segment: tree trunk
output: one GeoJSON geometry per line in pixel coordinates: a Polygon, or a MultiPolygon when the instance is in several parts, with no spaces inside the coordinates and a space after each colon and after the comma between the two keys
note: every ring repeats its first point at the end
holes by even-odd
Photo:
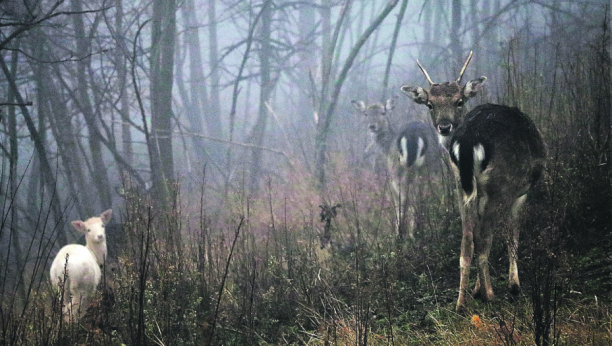
{"type": "MultiPolygon", "coordinates": [[[[269,116],[266,104],[269,100],[273,89],[273,82],[271,76],[271,65],[270,61],[271,49],[271,36],[272,8],[267,5],[261,16],[260,39],[259,59],[260,61],[260,93],[258,117],[249,137],[249,142],[258,146],[262,146],[269,116]]],[[[258,148],[253,148],[251,158],[250,180],[249,187],[252,193],[257,192],[261,170],[262,150],[258,148]]]]}
{"type": "MultiPolygon", "coordinates": [[[[56,140],[58,153],[62,162],[70,195],[74,199],[77,212],[82,219],[92,216],[94,212],[92,204],[84,202],[92,199],[92,193],[85,182],[85,176],[78,151],[77,138],[71,119],[70,113],[66,107],[67,103],[59,91],[60,89],[54,82],[47,64],[32,62],[31,65],[34,72],[34,79],[37,89],[37,96],[39,116],[47,115],[52,133],[56,140]]],[[[45,40],[41,31],[37,29],[32,44],[32,52],[39,61],[47,61],[51,59],[45,52],[45,40]]],[[[60,69],[55,64],[54,68],[60,69]]]]}
{"type": "MultiPolygon", "coordinates": [[[[27,192],[26,209],[29,215],[36,215],[39,211],[39,200],[41,204],[43,199],[38,199],[39,191],[39,186],[42,192],[43,186],[43,180],[41,174],[41,158],[35,149],[32,159],[32,166],[30,170],[30,178],[28,183],[27,192]]],[[[41,89],[38,76],[43,64],[38,64],[32,67],[36,84],[36,95],[38,115],[38,132],[40,135],[40,140],[44,148],[46,145],[45,119],[48,115],[47,106],[46,93],[41,89]]],[[[34,30],[32,37],[32,52],[35,57],[42,61],[42,55],[40,51],[43,40],[41,30],[34,30]]],[[[33,222],[29,225],[31,230],[35,229],[37,223],[33,222]]]]}
{"type": "Polygon", "coordinates": [[[71,0],[71,10],[77,13],[72,16],[76,41],[77,55],[80,59],[77,63],[77,79],[78,89],[77,93],[78,101],[82,109],[89,134],[88,140],[91,153],[92,170],[92,177],[97,190],[100,203],[100,210],[112,207],[111,193],[111,189],[106,166],[104,162],[98,127],[90,99],[86,73],[91,60],[88,58],[89,52],[89,44],[87,40],[83,19],[84,14],[79,13],[83,11],[81,0],[71,0]]]}
{"type": "Polygon", "coordinates": [[[485,54],[481,51],[480,44],[479,15],[478,4],[478,0],[470,0],[470,17],[472,28],[472,46],[470,50],[474,51],[474,55],[472,59],[471,65],[474,76],[480,76],[481,65],[482,58],[485,54]]]}
{"type": "MultiPolygon", "coordinates": [[[[448,27],[448,26],[445,20],[445,7],[447,7],[447,2],[443,1],[438,3],[434,8],[433,40],[436,42],[435,49],[436,47],[436,54],[433,56],[438,56],[441,52],[443,59],[447,57],[446,48],[446,37],[444,33],[444,29],[448,27]]],[[[432,66],[434,73],[441,70],[436,66],[432,66]]]]}
{"type": "Polygon", "coordinates": [[[151,84],[150,91],[152,118],[151,143],[158,155],[152,155],[153,159],[157,160],[157,164],[152,163],[152,175],[155,193],[164,206],[168,206],[170,186],[173,182],[174,174],[172,144],[172,95],[174,60],[174,50],[176,27],[176,0],[155,0],[153,4],[152,37],[150,69],[151,84]]]}
{"type": "MultiPolygon", "coordinates": [[[[9,166],[9,176],[11,208],[10,219],[11,217],[9,236],[11,238],[16,265],[12,266],[14,274],[17,278],[17,283],[16,291],[20,294],[21,298],[25,298],[26,294],[23,272],[20,268],[24,268],[25,264],[20,240],[21,232],[19,232],[19,220],[17,192],[19,187],[19,179],[17,170],[19,153],[18,154],[17,126],[15,106],[9,106],[8,113],[8,123],[10,151],[9,166]]],[[[11,55],[11,76],[16,79],[16,73],[18,62],[18,58],[19,40],[16,40],[14,49],[11,55]]],[[[9,103],[14,103],[15,97],[13,90],[9,89],[7,99],[9,103]]]]}
{"type": "MultiPolygon", "coordinates": [[[[122,122],[121,128],[122,144],[122,155],[128,164],[133,164],[133,155],[132,140],[130,120],[129,100],[126,87],[127,83],[127,60],[125,54],[129,49],[124,35],[123,20],[123,0],[115,0],[115,8],[116,12],[115,21],[115,29],[116,43],[120,48],[116,48],[117,83],[120,94],[120,110],[122,122]]],[[[125,187],[129,188],[131,184],[129,182],[129,175],[122,170],[122,175],[123,183],[127,185],[125,187]]]]}
{"type": "Polygon", "coordinates": [[[0,64],[7,81],[15,96],[16,100],[20,105],[21,110],[31,137],[40,158],[41,166],[41,173],[44,180],[45,184],[50,192],[51,202],[55,223],[58,227],[58,237],[60,244],[67,244],[68,240],[66,234],[63,229],[63,211],[60,200],[57,193],[57,187],[56,180],[47,156],[46,149],[37,130],[26,106],[25,102],[18,89],[14,79],[10,73],[2,55],[0,55],[0,64]]]}
{"type": "MultiPolygon", "coordinates": [[[[299,35],[300,43],[299,48],[298,93],[298,107],[297,118],[294,123],[296,129],[296,133],[300,146],[306,145],[312,142],[312,138],[314,130],[313,86],[314,71],[316,64],[316,57],[315,32],[316,28],[315,17],[315,10],[312,0],[309,0],[299,8],[299,35]]],[[[304,160],[309,160],[305,156],[304,160]]]]}
{"type": "Polygon", "coordinates": [[[422,52],[423,60],[428,61],[432,58],[433,42],[432,38],[433,32],[433,7],[432,3],[428,0],[424,0],[423,9],[423,45],[422,52]]]}
{"type": "MultiPolygon", "coordinates": [[[[483,24],[483,29],[482,38],[483,44],[482,55],[483,55],[480,61],[481,63],[481,71],[484,71],[484,76],[494,77],[491,73],[491,55],[496,47],[496,43],[493,39],[493,31],[489,23],[491,19],[491,0],[483,0],[481,16],[481,20],[483,24]]],[[[474,75],[479,76],[478,73],[474,75]]]]}
{"type": "MultiPolygon", "coordinates": [[[[209,131],[212,136],[220,138],[224,138],[224,133],[221,121],[220,87],[218,48],[217,26],[216,9],[216,4],[217,0],[209,0],[209,6],[208,11],[209,21],[208,25],[209,31],[209,60],[211,72],[210,77],[210,85],[211,89],[210,100],[210,112],[206,122],[210,123],[210,127],[209,131]]],[[[221,146],[215,149],[215,154],[221,154],[221,146]]],[[[218,155],[219,160],[222,155],[218,155]]],[[[195,12],[194,10],[193,16],[195,16],[195,12]]]]}
{"type": "MultiPolygon", "coordinates": [[[[189,81],[189,92],[185,91],[185,95],[184,99],[186,110],[186,114],[190,127],[190,131],[197,134],[204,134],[203,119],[208,117],[208,96],[207,87],[204,79],[199,34],[199,24],[196,22],[194,0],[187,0],[181,12],[185,28],[186,28],[184,35],[185,43],[185,49],[188,49],[189,61],[189,74],[191,77],[189,81]]],[[[191,138],[194,152],[197,161],[202,164],[208,159],[205,142],[201,137],[193,136],[191,138]]],[[[209,126],[209,135],[214,136],[209,126]]],[[[183,72],[177,71],[177,75],[183,72]]]]}
{"type": "Polygon", "coordinates": [[[461,0],[452,0],[452,24],[450,32],[451,52],[452,56],[450,60],[452,64],[451,70],[453,74],[453,78],[457,78],[462,64],[464,60],[461,41],[462,23],[462,9],[461,0]]]}

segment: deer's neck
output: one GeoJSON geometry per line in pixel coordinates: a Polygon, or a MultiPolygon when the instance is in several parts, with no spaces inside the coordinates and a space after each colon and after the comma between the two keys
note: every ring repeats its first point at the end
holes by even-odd
{"type": "Polygon", "coordinates": [[[382,149],[385,154],[389,153],[395,137],[395,133],[390,129],[385,130],[387,131],[383,131],[375,135],[375,140],[378,146],[382,149]]]}
{"type": "Polygon", "coordinates": [[[106,255],[107,255],[107,246],[106,241],[103,241],[103,242],[95,244],[89,244],[89,242],[86,246],[91,253],[93,254],[96,259],[97,263],[100,265],[104,264],[106,255]]]}

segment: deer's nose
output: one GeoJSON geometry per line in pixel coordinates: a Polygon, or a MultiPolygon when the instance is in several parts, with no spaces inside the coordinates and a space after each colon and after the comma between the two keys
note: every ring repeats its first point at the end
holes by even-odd
{"type": "Polygon", "coordinates": [[[371,131],[375,131],[376,130],[376,126],[375,124],[371,124],[370,123],[369,128],[371,131]]]}
{"type": "Polygon", "coordinates": [[[445,123],[443,124],[438,124],[438,131],[441,135],[446,136],[448,136],[452,130],[452,124],[450,123],[445,123]]]}

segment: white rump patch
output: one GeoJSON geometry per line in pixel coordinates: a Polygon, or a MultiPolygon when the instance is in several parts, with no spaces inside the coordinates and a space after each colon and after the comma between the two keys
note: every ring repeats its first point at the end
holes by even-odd
{"type": "Polygon", "coordinates": [[[480,165],[484,160],[485,156],[484,147],[482,146],[483,145],[479,143],[474,146],[474,166],[476,166],[476,164],[480,165]]]}
{"type": "Polygon", "coordinates": [[[525,194],[515,200],[512,207],[511,211],[511,215],[514,220],[516,220],[518,217],[520,211],[526,199],[527,195],[528,194],[525,194]]]}
{"type": "Polygon", "coordinates": [[[407,139],[406,137],[402,137],[400,141],[401,152],[400,153],[400,161],[401,165],[406,165],[408,158],[407,139]]]}
{"type": "Polygon", "coordinates": [[[458,142],[456,142],[453,146],[452,150],[452,154],[453,154],[458,164],[459,161],[459,154],[460,146],[458,142]]]}
{"type": "Polygon", "coordinates": [[[425,144],[422,138],[418,136],[418,144],[417,149],[416,158],[415,162],[417,167],[419,167],[423,165],[425,159],[424,152],[424,148],[425,144]]]}

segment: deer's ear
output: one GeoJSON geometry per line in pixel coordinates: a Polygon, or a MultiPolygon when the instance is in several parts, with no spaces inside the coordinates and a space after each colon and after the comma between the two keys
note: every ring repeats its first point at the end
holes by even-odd
{"type": "Polygon", "coordinates": [[[360,112],[365,112],[366,108],[366,105],[364,101],[358,100],[353,100],[351,101],[356,110],[360,112]]]}
{"type": "Polygon", "coordinates": [[[112,216],[112,211],[113,210],[109,209],[105,211],[100,215],[101,220],[102,218],[103,225],[104,225],[108,224],[112,216]]]}
{"type": "Polygon", "coordinates": [[[425,91],[422,87],[418,87],[408,86],[406,85],[401,87],[402,92],[403,92],[411,99],[416,103],[421,104],[426,104],[428,100],[428,96],[427,91],[425,91]]]}
{"type": "Polygon", "coordinates": [[[395,99],[391,98],[389,99],[387,99],[385,106],[385,111],[388,112],[389,112],[395,108],[395,99]]]}
{"type": "Polygon", "coordinates": [[[483,76],[482,77],[469,81],[465,86],[463,90],[463,95],[467,98],[471,98],[477,95],[477,93],[481,90],[484,83],[487,79],[487,77],[483,76]]]}
{"type": "Polygon", "coordinates": [[[84,223],[85,222],[78,220],[80,221],[72,221],[71,223],[74,228],[78,231],[82,233],[86,233],[87,229],[84,223]]]}

